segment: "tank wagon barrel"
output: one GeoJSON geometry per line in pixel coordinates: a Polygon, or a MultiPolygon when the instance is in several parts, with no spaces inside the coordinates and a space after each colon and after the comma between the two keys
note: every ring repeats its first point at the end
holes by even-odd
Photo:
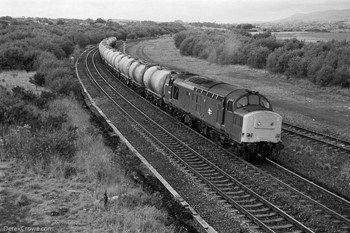
{"type": "Polygon", "coordinates": [[[213,140],[231,148],[239,155],[249,160],[256,156],[269,157],[276,156],[283,147],[281,140],[282,117],[273,111],[271,104],[266,97],[255,91],[240,88],[230,84],[214,80],[200,75],[174,71],[170,69],[136,59],[113,48],[117,41],[116,37],[110,37],[101,41],[99,45],[99,51],[103,61],[114,74],[132,88],[152,102],[177,118],[213,140]]]}

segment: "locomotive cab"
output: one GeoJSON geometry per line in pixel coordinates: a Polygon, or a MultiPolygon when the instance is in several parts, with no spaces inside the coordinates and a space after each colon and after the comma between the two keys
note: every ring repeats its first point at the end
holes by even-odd
{"type": "Polygon", "coordinates": [[[263,157],[268,156],[276,149],[282,149],[281,137],[282,117],[278,114],[272,111],[271,103],[262,95],[257,92],[246,91],[246,94],[242,95],[235,100],[232,98],[228,98],[227,105],[226,121],[232,121],[232,138],[241,144],[240,151],[246,153],[259,154],[263,156],[263,157]]]}

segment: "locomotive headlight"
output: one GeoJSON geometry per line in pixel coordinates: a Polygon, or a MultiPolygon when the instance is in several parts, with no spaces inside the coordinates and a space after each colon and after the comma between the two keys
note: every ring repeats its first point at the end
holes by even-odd
{"type": "Polygon", "coordinates": [[[253,133],[248,133],[247,132],[246,137],[253,137],[253,133]]]}

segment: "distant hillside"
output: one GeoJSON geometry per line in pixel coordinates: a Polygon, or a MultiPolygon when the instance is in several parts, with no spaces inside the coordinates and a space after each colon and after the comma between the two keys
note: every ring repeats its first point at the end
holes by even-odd
{"type": "Polygon", "coordinates": [[[343,10],[338,10],[320,11],[308,13],[303,14],[303,13],[296,14],[286,18],[279,20],[274,21],[274,23],[287,23],[291,22],[295,23],[302,22],[310,22],[314,21],[319,22],[327,22],[346,21],[350,21],[350,9],[347,9],[343,10]]]}

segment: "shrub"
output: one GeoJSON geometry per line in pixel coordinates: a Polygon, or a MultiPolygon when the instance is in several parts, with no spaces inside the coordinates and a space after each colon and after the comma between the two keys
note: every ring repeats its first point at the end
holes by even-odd
{"type": "Polygon", "coordinates": [[[317,72],[316,77],[316,84],[323,86],[327,86],[332,81],[334,74],[334,68],[328,64],[322,66],[320,70],[317,72]]]}
{"type": "Polygon", "coordinates": [[[173,38],[174,38],[175,47],[179,49],[181,44],[186,38],[188,36],[188,32],[186,31],[182,31],[180,32],[175,34],[173,38]]]}
{"type": "Polygon", "coordinates": [[[54,80],[50,83],[50,87],[53,91],[59,95],[64,95],[68,96],[68,95],[72,94],[76,97],[79,97],[80,95],[80,85],[78,81],[72,76],[71,75],[67,75],[62,78],[59,78],[54,80]]]}
{"type": "Polygon", "coordinates": [[[297,78],[303,78],[307,77],[307,70],[308,62],[306,59],[299,56],[295,56],[290,59],[288,63],[288,67],[286,71],[287,76],[291,76],[297,78]]]}
{"type": "Polygon", "coordinates": [[[30,126],[24,125],[26,126],[19,126],[12,128],[9,134],[5,138],[5,150],[8,156],[22,160],[30,164],[35,164],[40,163],[45,171],[48,166],[53,156],[57,155],[61,160],[70,161],[74,156],[77,150],[75,145],[76,135],[76,129],[71,127],[66,129],[53,131],[43,129],[36,131],[32,131],[30,126]]]}
{"type": "Polygon", "coordinates": [[[45,84],[45,74],[40,72],[38,72],[32,77],[34,78],[30,78],[30,82],[31,82],[36,85],[40,86],[44,86],[45,84]]]}
{"type": "Polygon", "coordinates": [[[349,86],[349,73],[346,67],[350,62],[350,42],[344,41],[333,41],[317,43],[306,43],[297,39],[283,40],[278,40],[268,32],[251,36],[246,35],[241,31],[219,32],[221,31],[206,31],[201,33],[197,31],[182,31],[174,35],[174,43],[182,55],[195,56],[213,62],[221,64],[237,64],[248,65],[255,68],[265,68],[272,72],[285,74],[291,77],[306,78],[315,84],[324,86],[331,85],[338,85],[344,87],[349,86]]]}
{"type": "Polygon", "coordinates": [[[4,70],[11,69],[23,69],[24,67],[23,63],[24,59],[24,52],[22,49],[18,48],[8,48],[0,52],[0,69],[6,69],[4,70]]]}
{"type": "Polygon", "coordinates": [[[334,77],[331,81],[331,84],[334,85],[339,85],[345,88],[349,88],[350,86],[350,68],[347,66],[343,65],[343,66],[337,68],[334,73],[334,77]]]}
{"type": "Polygon", "coordinates": [[[266,62],[267,58],[270,53],[270,50],[266,47],[259,47],[252,50],[251,50],[248,56],[247,63],[249,65],[255,68],[263,68],[266,66],[266,62]]]}

